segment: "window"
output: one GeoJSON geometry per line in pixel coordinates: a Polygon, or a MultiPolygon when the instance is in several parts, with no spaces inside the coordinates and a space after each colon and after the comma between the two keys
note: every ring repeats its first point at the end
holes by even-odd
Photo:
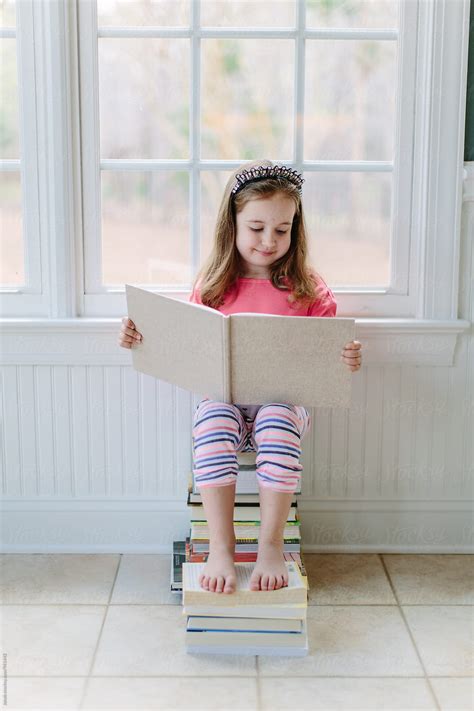
{"type": "Polygon", "coordinates": [[[65,3],[16,2],[4,0],[0,38],[4,70],[16,55],[17,119],[12,118],[14,88],[9,92],[0,132],[13,125],[18,141],[3,144],[0,160],[4,213],[18,226],[2,233],[2,244],[15,245],[16,257],[2,273],[2,316],[28,318],[71,318],[70,328],[80,328],[90,315],[105,320],[125,314],[124,281],[186,298],[198,267],[210,249],[217,209],[228,174],[240,162],[262,156],[286,163],[304,173],[304,205],[311,238],[310,258],[336,292],[340,316],[355,316],[366,329],[404,332],[456,334],[466,326],[457,320],[462,164],[470,0],[383,0],[281,0],[277,3],[198,0],[147,1],[75,0],[65,3]]]}
{"type": "Polygon", "coordinates": [[[31,41],[31,17],[26,6],[11,0],[1,0],[0,5],[0,228],[0,287],[2,294],[2,313],[9,313],[13,307],[15,313],[43,314],[45,306],[45,297],[42,293],[38,220],[38,183],[36,158],[36,134],[34,120],[28,122],[25,117],[35,117],[35,87],[32,81],[34,60],[31,41]]]}
{"type": "Polygon", "coordinates": [[[79,4],[81,75],[87,77],[81,97],[83,134],[87,137],[84,150],[85,315],[124,314],[123,284],[129,282],[184,296],[201,261],[211,249],[213,228],[221,195],[231,169],[243,161],[266,156],[289,165],[304,173],[303,199],[310,236],[310,259],[339,295],[340,310],[360,315],[414,315],[415,299],[409,287],[412,162],[415,88],[413,80],[418,5],[395,0],[325,3],[297,0],[246,2],[180,1],[160,3],[101,0],[79,4]]]}

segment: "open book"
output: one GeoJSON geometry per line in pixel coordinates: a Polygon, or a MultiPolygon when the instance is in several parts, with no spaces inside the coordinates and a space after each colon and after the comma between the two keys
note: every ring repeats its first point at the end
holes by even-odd
{"type": "Polygon", "coordinates": [[[184,563],[183,565],[183,605],[201,605],[212,604],[218,606],[272,604],[280,605],[287,603],[300,603],[307,604],[307,595],[308,585],[296,562],[285,562],[288,572],[288,585],[278,589],[269,591],[265,590],[259,590],[255,591],[250,589],[250,578],[256,563],[250,562],[235,562],[236,578],[236,589],[232,595],[213,592],[202,588],[199,582],[199,576],[204,568],[205,563],[184,563]]]}
{"type": "Polygon", "coordinates": [[[355,320],[351,318],[326,318],[243,313],[227,315],[209,307],[154,293],[126,283],[127,313],[144,339],[131,347],[133,366],[136,370],[215,400],[228,403],[263,404],[275,402],[312,407],[350,407],[353,372],[339,359],[345,344],[355,338],[355,320]]]}

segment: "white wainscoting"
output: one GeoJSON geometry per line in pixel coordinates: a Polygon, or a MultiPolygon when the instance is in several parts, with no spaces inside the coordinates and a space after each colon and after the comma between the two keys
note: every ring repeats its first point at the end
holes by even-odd
{"type": "MultiPolygon", "coordinates": [[[[10,341],[6,327],[2,342],[1,421],[2,538],[4,552],[171,552],[173,539],[183,539],[189,531],[186,491],[192,465],[191,436],[192,411],[201,397],[134,371],[130,364],[122,365],[126,351],[113,355],[96,349],[86,361],[80,359],[88,349],[87,333],[70,333],[69,354],[57,358],[58,349],[64,348],[64,334],[58,342],[52,329],[35,334],[36,352],[27,337],[17,333],[10,341]]],[[[464,552],[473,551],[474,409],[473,287],[474,179],[470,174],[463,199],[459,317],[472,323],[453,340],[447,332],[450,365],[427,365],[401,361],[368,359],[361,370],[353,375],[353,402],[350,411],[314,409],[312,429],[303,442],[303,490],[298,502],[302,521],[303,551],[464,552]]],[[[434,342],[429,348],[429,357],[443,350],[443,343],[434,342]]],[[[363,324],[357,336],[363,341],[363,324]]]]}

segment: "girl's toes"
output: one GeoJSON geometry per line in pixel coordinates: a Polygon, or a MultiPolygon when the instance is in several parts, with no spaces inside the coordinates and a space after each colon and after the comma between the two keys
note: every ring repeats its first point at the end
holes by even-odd
{"type": "Polygon", "coordinates": [[[226,582],[224,590],[225,593],[231,593],[235,591],[236,584],[235,580],[233,576],[229,576],[226,578],[226,582]]]}
{"type": "Polygon", "coordinates": [[[224,584],[224,580],[223,576],[218,576],[216,586],[216,592],[222,592],[224,584]]]}
{"type": "Polygon", "coordinates": [[[251,590],[259,590],[260,588],[260,577],[258,574],[254,574],[253,576],[252,574],[250,581],[249,586],[251,590]]]}

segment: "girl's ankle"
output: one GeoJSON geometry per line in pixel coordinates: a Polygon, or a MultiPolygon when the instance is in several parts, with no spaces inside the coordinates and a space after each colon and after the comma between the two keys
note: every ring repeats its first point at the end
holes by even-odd
{"type": "Polygon", "coordinates": [[[235,547],[236,543],[235,539],[231,540],[225,540],[219,539],[214,541],[210,539],[210,550],[216,551],[221,550],[229,550],[233,552],[235,551],[235,547]]]}

